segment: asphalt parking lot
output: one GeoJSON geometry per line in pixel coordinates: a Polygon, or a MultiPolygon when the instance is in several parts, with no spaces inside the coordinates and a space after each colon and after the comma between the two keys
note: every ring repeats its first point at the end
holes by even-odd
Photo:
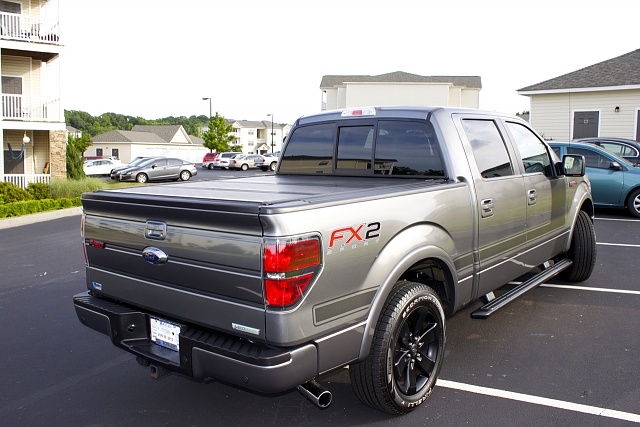
{"type": "MultiPolygon", "coordinates": [[[[156,381],[126,353],[112,346],[107,338],[79,324],[70,297],[84,289],[83,259],[79,238],[79,216],[74,216],[0,230],[0,267],[3,273],[0,289],[0,342],[4,343],[0,358],[3,368],[3,385],[0,389],[0,416],[5,426],[74,425],[300,425],[396,425],[479,426],[514,425],[620,426],[640,423],[640,294],[637,260],[640,255],[640,220],[629,217],[624,211],[596,211],[597,265],[590,280],[576,285],[554,280],[527,293],[486,320],[472,320],[469,315],[479,304],[466,308],[448,320],[445,363],[436,388],[427,403],[410,414],[399,418],[382,414],[361,404],[352,393],[346,368],[322,378],[320,382],[333,392],[334,401],[328,409],[320,411],[295,391],[267,397],[219,383],[198,383],[173,374],[156,381]]],[[[255,172],[211,171],[199,169],[198,179],[225,179],[255,172]]]]}

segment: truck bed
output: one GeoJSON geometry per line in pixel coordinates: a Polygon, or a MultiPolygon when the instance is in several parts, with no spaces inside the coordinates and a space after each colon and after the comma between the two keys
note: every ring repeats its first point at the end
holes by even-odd
{"type": "MultiPolygon", "coordinates": [[[[87,270],[89,288],[95,295],[113,298],[176,320],[186,319],[190,322],[222,331],[233,332],[230,318],[240,319],[249,324],[263,324],[265,311],[261,269],[262,250],[265,222],[260,216],[324,206],[419,192],[439,181],[326,177],[262,176],[225,180],[136,187],[99,191],[84,194],[85,234],[92,241],[85,244],[89,266],[87,270]],[[157,247],[169,256],[169,262],[155,266],[141,255],[148,247],[157,247]],[[147,234],[155,223],[162,225],[164,229],[161,239],[147,234]]],[[[258,339],[265,339],[263,327],[258,339]]]]}

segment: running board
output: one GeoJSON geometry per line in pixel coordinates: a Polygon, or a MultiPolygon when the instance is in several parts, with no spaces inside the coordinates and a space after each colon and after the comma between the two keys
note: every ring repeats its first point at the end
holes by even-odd
{"type": "Polygon", "coordinates": [[[486,319],[493,313],[507,304],[525,293],[541,284],[545,281],[555,276],[572,265],[574,262],[568,259],[564,259],[543,270],[533,277],[498,297],[492,300],[475,311],[470,314],[473,319],[486,319]]]}

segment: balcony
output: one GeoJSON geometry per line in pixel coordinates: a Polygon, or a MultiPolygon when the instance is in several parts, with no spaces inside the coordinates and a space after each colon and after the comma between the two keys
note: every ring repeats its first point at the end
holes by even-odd
{"type": "Polygon", "coordinates": [[[0,13],[0,37],[4,39],[31,42],[54,44],[59,45],[59,23],[43,19],[39,16],[34,16],[22,14],[8,13],[0,13]]]}
{"type": "Polygon", "coordinates": [[[60,98],[35,97],[20,95],[14,95],[2,94],[2,120],[10,120],[34,122],[61,122],[60,98]]]}

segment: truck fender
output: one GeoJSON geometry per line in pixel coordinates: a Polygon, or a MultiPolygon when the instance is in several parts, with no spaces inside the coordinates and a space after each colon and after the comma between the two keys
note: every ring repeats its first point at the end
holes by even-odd
{"type": "Polygon", "coordinates": [[[452,258],[458,254],[452,237],[446,231],[434,224],[421,224],[406,229],[396,235],[392,240],[388,242],[376,258],[367,276],[365,283],[381,283],[372,301],[367,318],[358,360],[363,360],[368,356],[376,326],[387,299],[393,287],[404,273],[417,263],[426,259],[436,259],[444,263],[451,277],[450,290],[453,300],[457,300],[457,289],[453,284],[457,283],[456,269],[452,258]]]}
{"type": "Polygon", "coordinates": [[[582,181],[577,188],[570,206],[570,210],[566,218],[571,218],[571,227],[570,232],[564,244],[564,252],[568,251],[570,248],[577,218],[579,211],[583,210],[587,212],[593,221],[594,213],[594,208],[588,187],[588,184],[584,181],[582,181]]]}

